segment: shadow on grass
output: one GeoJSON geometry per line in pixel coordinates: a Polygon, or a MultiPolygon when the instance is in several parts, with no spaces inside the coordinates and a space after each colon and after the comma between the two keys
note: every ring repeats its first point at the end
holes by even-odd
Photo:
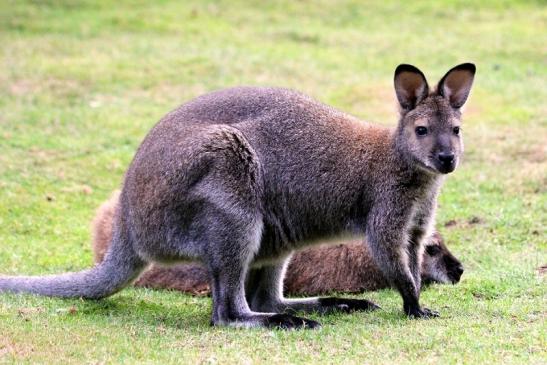
{"type": "Polygon", "coordinates": [[[187,298],[181,295],[181,299],[173,298],[168,298],[169,303],[160,303],[166,299],[160,298],[154,298],[146,299],[122,296],[118,297],[107,298],[95,301],[82,301],[77,304],[79,311],[84,315],[89,315],[107,317],[114,319],[118,319],[124,322],[131,322],[153,326],[157,326],[161,325],[178,329],[182,328],[195,327],[203,328],[210,326],[210,318],[211,306],[210,299],[202,298],[198,300],[192,300],[196,298],[187,298]]]}
{"type": "Polygon", "coordinates": [[[25,320],[40,317],[49,316],[64,320],[69,318],[88,321],[103,321],[113,323],[143,325],[155,327],[161,326],[179,329],[184,328],[200,328],[209,327],[210,321],[211,301],[207,298],[196,298],[172,292],[149,293],[139,290],[130,290],[119,295],[98,300],[49,298],[25,294],[8,294],[0,296],[0,309],[4,309],[4,315],[21,317],[25,320]]]}

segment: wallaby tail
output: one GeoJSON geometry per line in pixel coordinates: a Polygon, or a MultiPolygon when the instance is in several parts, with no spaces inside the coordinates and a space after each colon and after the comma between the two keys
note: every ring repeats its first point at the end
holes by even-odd
{"type": "Polygon", "coordinates": [[[99,299],[115,293],[125,287],[137,277],[147,265],[137,254],[131,244],[116,236],[113,241],[103,261],[92,268],[78,272],[43,276],[0,276],[0,292],[31,293],[54,297],[77,297],[92,299],[99,299]]]}

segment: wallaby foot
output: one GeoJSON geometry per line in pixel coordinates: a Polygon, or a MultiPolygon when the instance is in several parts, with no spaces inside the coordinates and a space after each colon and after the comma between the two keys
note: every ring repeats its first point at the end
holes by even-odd
{"type": "Polygon", "coordinates": [[[439,312],[427,308],[411,307],[409,308],[405,308],[405,313],[411,318],[419,318],[428,319],[432,318],[441,317],[440,316],[439,312]]]}
{"type": "Polygon", "coordinates": [[[324,314],[329,314],[335,312],[351,313],[357,311],[372,311],[381,308],[368,300],[344,298],[329,297],[327,298],[309,298],[297,299],[275,298],[270,298],[261,302],[254,301],[251,309],[261,311],[272,311],[293,314],[300,312],[324,314]]]}
{"type": "Polygon", "coordinates": [[[267,327],[271,328],[288,329],[314,329],[322,327],[319,322],[312,320],[287,314],[276,314],[266,319],[265,323],[267,327]]]}
{"type": "Polygon", "coordinates": [[[281,329],[285,330],[296,329],[313,329],[320,328],[321,324],[316,321],[284,313],[277,313],[273,314],[259,313],[255,313],[243,315],[238,318],[233,318],[229,321],[223,320],[219,320],[214,318],[210,321],[211,326],[228,326],[240,328],[245,328],[262,327],[272,329],[281,329]]]}
{"type": "Polygon", "coordinates": [[[247,279],[247,299],[252,310],[262,312],[279,312],[292,314],[300,311],[309,312],[316,312],[322,314],[339,311],[349,313],[355,311],[368,311],[380,308],[375,304],[367,300],[344,298],[329,297],[323,298],[311,298],[289,299],[283,297],[282,288],[283,277],[286,265],[286,262],[280,262],[274,265],[266,266],[251,270],[247,279]]]}
{"type": "Polygon", "coordinates": [[[372,311],[382,308],[370,301],[363,299],[340,298],[334,297],[327,297],[325,298],[319,298],[318,300],[322,313],[329,313],[335,311],[350,313],[356,311],[372,311]]]}

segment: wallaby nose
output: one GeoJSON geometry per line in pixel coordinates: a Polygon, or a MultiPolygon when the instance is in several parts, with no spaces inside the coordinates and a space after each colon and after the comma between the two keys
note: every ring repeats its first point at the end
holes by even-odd
{"type": "Polygon", "coordinates": [[[455,157],[454,153],[439,152],[438,157],[439,161],[445,165],[448,165],[453,163],[454,161],[454,157],[455,157]]]}
{"type": "Polygon", "coordinates": [[[462,265],[460,264],[454,268],[452,272],[453,272],[452,279],[452,283],[454,284],[460,281],[460,279],[464,271],[464,269],[462,265]]]}

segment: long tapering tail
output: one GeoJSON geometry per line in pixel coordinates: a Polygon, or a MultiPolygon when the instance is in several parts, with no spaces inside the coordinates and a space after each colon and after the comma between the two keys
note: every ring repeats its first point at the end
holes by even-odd
{"type": "Polygon", "coordinates": [[[43,276],[0,276],[0,292],[29,293],[55,297],[77,297],[93,299],[99,299],[115,293],[125,287],[137,277],[147,264],[140,258],[128,242],[124,242],[120,239],[114,239],[104,260],[92,268],[78,272],[43,276]]]}

